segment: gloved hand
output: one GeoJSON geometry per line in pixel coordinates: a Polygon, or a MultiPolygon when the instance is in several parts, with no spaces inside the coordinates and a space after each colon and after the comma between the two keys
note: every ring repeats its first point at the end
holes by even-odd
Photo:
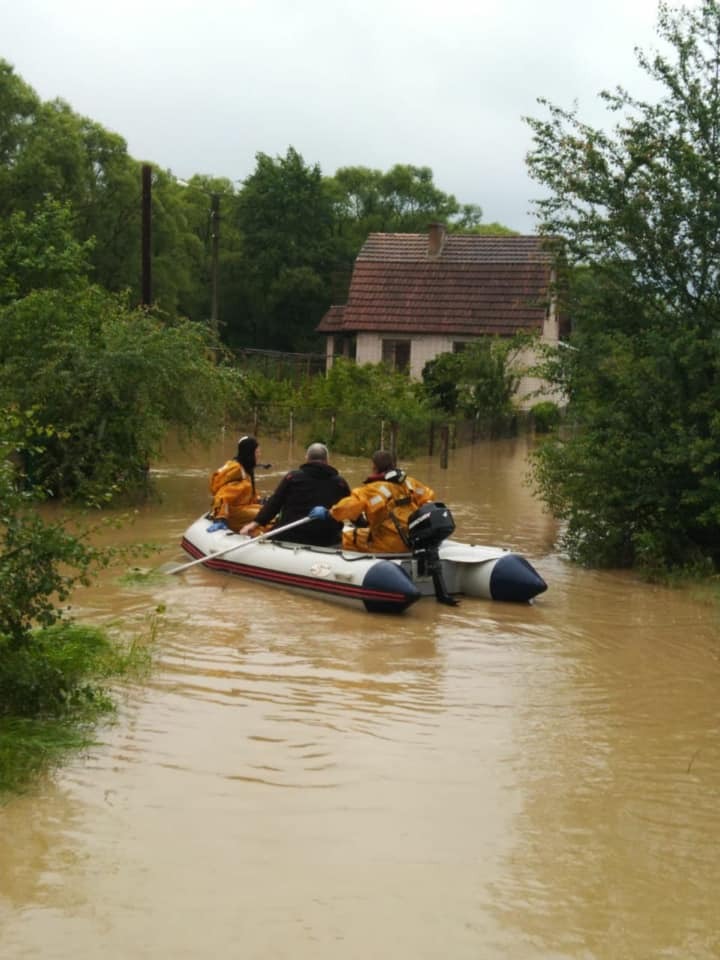
{"type": "Polygon", "coordinates": [[[327,519],[329,515],[329,512],[327,508],[323,506],[314,506],[309,512],[308,516],[312,519],[327,519]]]}
{"type": "Polygon", "coordinates": [[[206,532],[215,532],[221,530],[229,531],[229,527],[224,519],[215,520],[211,525],[206,528],[206,532]]]}

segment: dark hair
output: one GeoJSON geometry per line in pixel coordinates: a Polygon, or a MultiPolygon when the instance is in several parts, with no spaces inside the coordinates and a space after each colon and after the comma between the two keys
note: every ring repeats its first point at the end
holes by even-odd
{"type": "Polygon", "coordinates": [[[390,452],[385,450],[377,450],[372,456],[372,462],[375,468],[378,473],[384,473],[395,466],[395,462],[394,458],[390,452]]]}
{"type": "Polygon", "coordinates": [[[251,436],[242,436],[238,442],[238,447],[235,459],[241,464],[245,471],[250,476],[253,490],[255,489],[254,479],[255,461],[255,451],[259,445],[257,440],[251,436]]]}

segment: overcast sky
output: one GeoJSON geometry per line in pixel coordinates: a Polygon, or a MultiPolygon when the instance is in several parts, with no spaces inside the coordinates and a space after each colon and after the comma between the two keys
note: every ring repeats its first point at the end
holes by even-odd
{"type": "Polygon", "coordinates": [[[341,166],[360,165],[386,170],[397,162],[432,167],[436,186],[463,202],[480,204],[486,221],[497,221],[522,232],[533,232],[535,223],[530,201],[540,190],[527,176],[524,159],[532,141],[523,116],[544,116],[537,97],[568,107],[577,101],[582,120],[609,127],[613,121],[599,102],[598,91],[621,84],[637,95],[647,95],[651,87],[636,63],[633,47],[656,48],[657,0],[301,0],[62,0],[0,0],[0,54],[43,99],[63,98],[75,110],[123,136],[134,159],[158,164],[184,179],[197,172],[241,181],[254,170],[256,152],[283,156],[290,144],[328,176],[341,166]]]}

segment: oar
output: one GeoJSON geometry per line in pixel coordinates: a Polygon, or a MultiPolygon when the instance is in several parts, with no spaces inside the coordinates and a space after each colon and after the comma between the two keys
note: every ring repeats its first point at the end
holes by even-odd
{"type": "Polygon", "coordinates": [[[221,551],[203,556],[166,572],[171,575],[178,573],[200,563],[223,556],[234,551],[243,549],[259,542],[273,535],[273,536],[309,522],[314,518],[308,516],[269,531],[249,540],[248,542],[234,545],[221,551]]]}

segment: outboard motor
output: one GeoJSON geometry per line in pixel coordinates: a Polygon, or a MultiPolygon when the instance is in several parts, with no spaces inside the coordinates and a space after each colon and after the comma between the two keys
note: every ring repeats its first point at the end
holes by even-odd
{"type": "Polygon", "coordinates": [[[414,556],[424,559],[427,571],[431,574],[437,601],[449,605],[458,605],[458,601],[448,593],[442,572],[442,565],[439,555],[439,545],[455,531],[455,524],[449,508],[442,502],[430,502],[423,505],[408,518],[408,540],[414,556]]]}

